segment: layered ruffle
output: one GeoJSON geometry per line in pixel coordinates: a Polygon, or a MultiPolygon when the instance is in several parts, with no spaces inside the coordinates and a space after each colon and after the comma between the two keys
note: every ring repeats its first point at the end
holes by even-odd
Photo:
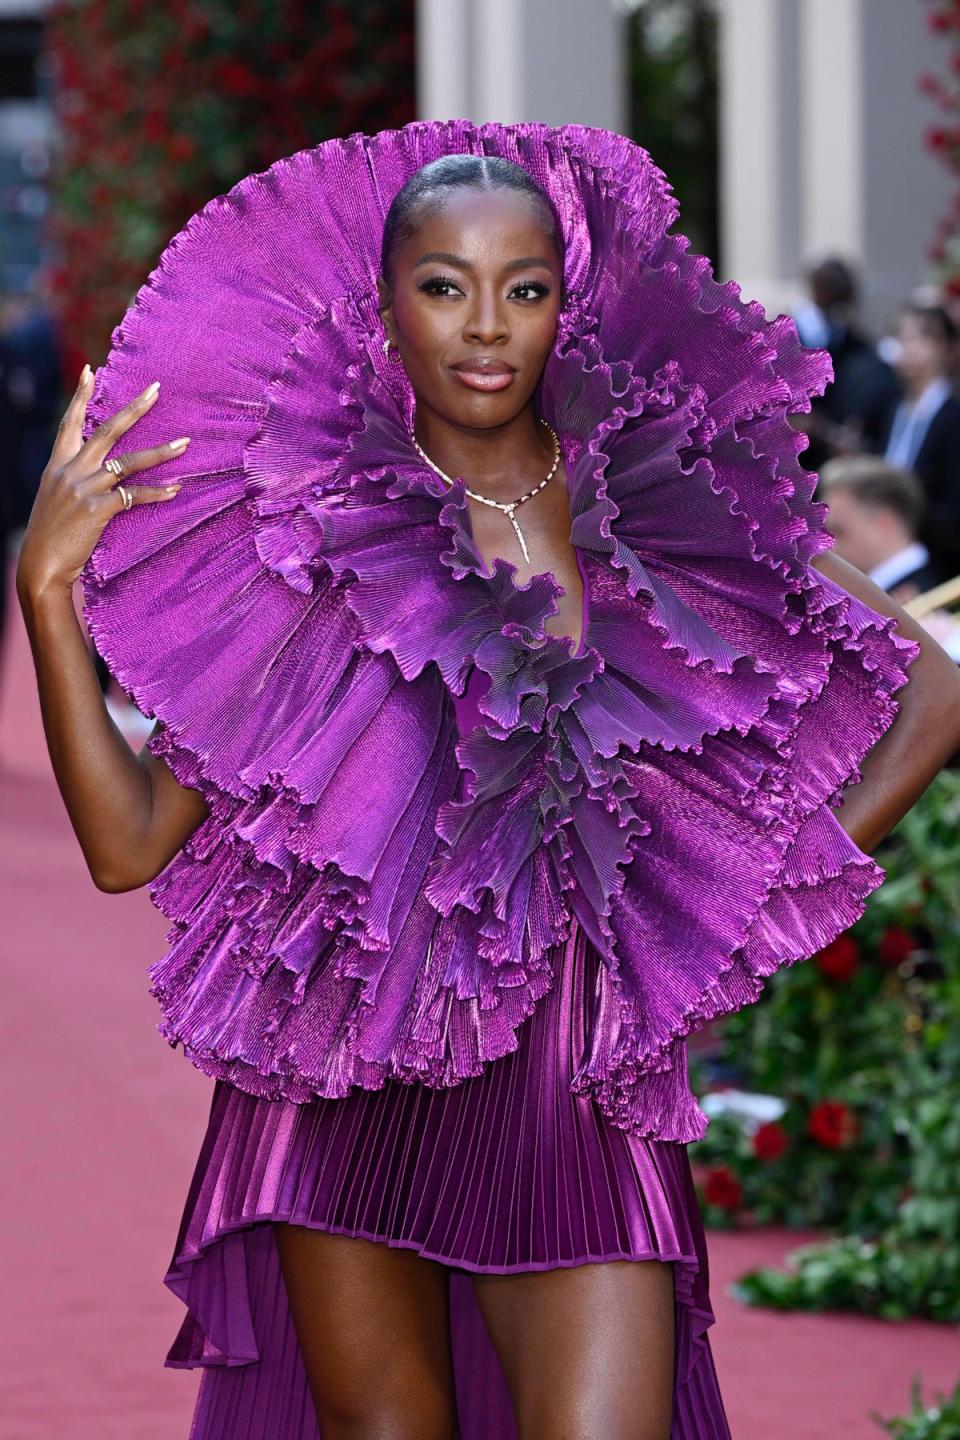
{"type": "Polygon", "coordinates": [[[866,753],[892,722],[912,649],[883,618],[836,588],[809,563],[829,543],[787,414],[807,408],[832,375],[827,353],[803,350],[787,317],[770,322],[666,229],[676,215],[668,185],[640,148],[608,132],[454,122],[333,141],[280,162],[204,208],[170,245],[117,332],[90,409],[91,426],[156,377],[162,398],[119,449],[191,433],[188,455],[156,473],[186,481],[174,502],[136,508],[111,520],[83,575],[87,622],[119,684],[163,727],[148,743],[183,784],[201,789],[212,812],[149,890],[172,924],[169,952],[149,971],[166,1038],[202,1069],[253,1094],[302,1101],[399,1080],[452,1086],[516,1047],[518,1027],[555,982],[549,956],[577,919],[604,962],[573,1085],[620,1127],[663,1140],[696,1140],[707,1127],[682,1068],[683,1036],[756,998],[774,969],[810,955],[854,920],[883,875],[842,830],[832,809],[866,753]],[[420,459],[410,438],[415,402],[401,367],[384,359],[374,289],[382,216],[395,190],[422,162],[453,149],[503,153],[526,164],[553,197],[566,238],[567,307],[535,401],[561,437],[570,496],[571,536],[589,576],[590,618],[581,648],[544,630],[562,588],[548,571],[517,587],[514,566],[499,558],[489,573],[474,543],[464,482],[447,486],[420,459]],[[476,728],[461,739],[453,706],[475,668],[489,677],[476,728]]]}

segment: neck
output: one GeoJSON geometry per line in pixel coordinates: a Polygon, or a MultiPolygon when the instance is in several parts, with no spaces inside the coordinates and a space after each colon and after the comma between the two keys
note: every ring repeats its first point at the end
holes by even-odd
{"type": "Polygon", "coordinates": [[[549,431],[536,417],[531,404],[504,425],[480,428],[459,425],[435,413],[418,400],[413,434],[416,440],[431,461],[451,479],[462,477],[467,486],[492,498],[508,500],[544,477],[552,462],[554,453],[553,441],[549,431]]]}
{"type": "Polygon", "coordinates": [[[940,378],[940,374],[928,374],[917,377],[909,378],[905,383],[905,392],[908,399],[914,401],[919,398],[931,383],[940,378]]]}

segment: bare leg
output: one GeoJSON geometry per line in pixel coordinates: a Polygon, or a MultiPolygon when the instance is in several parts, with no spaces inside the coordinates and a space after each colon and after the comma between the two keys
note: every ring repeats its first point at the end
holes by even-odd
{"type": "Polygon", "coordinates": [[[411,1250],[274,1221],[274,1229],[286,1290],[323,1440],[457,1440],[449,1330],[448,1270],[411,1250]]]}
{"type": "Polygon", "coordinates": [[[673,1263],[654,1260],[607,1262],[526,1274],[472,1276],[478,1302],[507,1378],[521,1440],[670,1440],[675,1355],[673,1263]]]}

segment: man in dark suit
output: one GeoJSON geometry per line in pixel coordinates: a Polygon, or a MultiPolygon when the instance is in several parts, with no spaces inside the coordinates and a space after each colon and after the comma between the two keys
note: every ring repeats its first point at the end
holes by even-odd
{"type": "Polygon", "coordinates": [[[834,536],[836,553],[859,569],[900,603],[905,603],[950,577],[931,556],[925,544],[919,538],[924,510],[924,492],[920,481],[911,471],[893,466],[878,456],[835,457],[822,468],[817,496],[829,506],[828,527],[834,536]]]}
{"type": "Polygon", "coordinates": [[[894,371],[879,353],[876,345],[857,320],[858,286],[854,268],[839,256],[828,255],[808,269],[806,277],[810,295],[792,311],[802,343],[829,351],[835,375],[823,396],[812,396],[810,412],[796,412],[791,422],[810,436],[809,447],[798,457],[805,470],[818,471],[831,456],[878,449],[885,412],[901,396],[901,386],[894,371]]]}
{"type": "Polygon", "coordinates": [[[899,352],[895,365],[905,392],[902,399],[887,406],[878,448],[890,464],[912,469],[922,482],[925,498],[925,516],[919,536],[941,567],[952,573],[960,572],[960,401],[951,382],[958,330],[948,313],[939,305],[911,301],[899,309],[896,330],[899,352]]]}

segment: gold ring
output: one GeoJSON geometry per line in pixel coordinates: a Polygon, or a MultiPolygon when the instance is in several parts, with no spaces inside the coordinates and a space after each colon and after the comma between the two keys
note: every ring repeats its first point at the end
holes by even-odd
{"type": "Polygon", "coordinates": [[[104,462],[104,468],[118,477],[123,477],[124,472],[120,458],[114,457],[104,462]]]}
{"type": "Polygon", "coordinates": [[[115,488],[121,496],[123,503],[123,508],[128,511],[133,503],[133,498],[132,491],[127,490],[122,484],[118,484],[115,488]]]}

